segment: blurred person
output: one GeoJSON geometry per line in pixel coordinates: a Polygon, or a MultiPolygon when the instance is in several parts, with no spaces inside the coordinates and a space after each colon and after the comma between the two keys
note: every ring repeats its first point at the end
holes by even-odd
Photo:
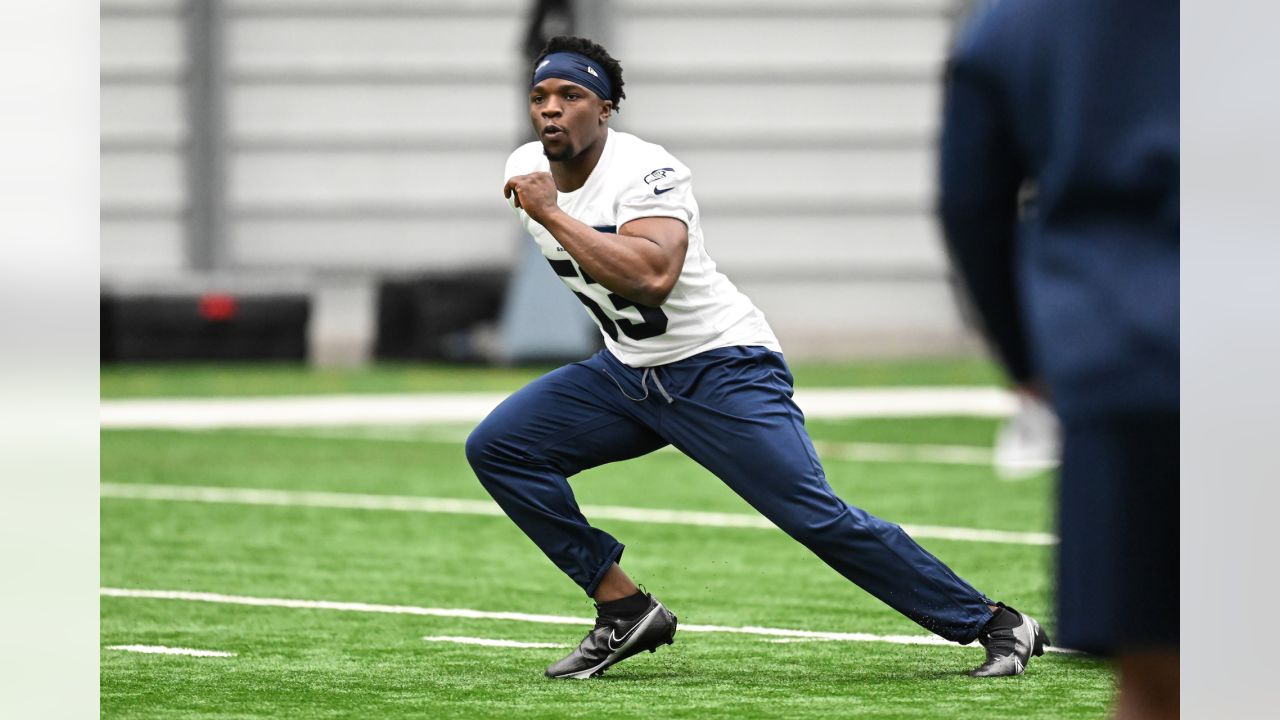
{"type": "Polygon", "coordinates": [[[1058,467],[1061,448],[1061,431],[1059,422],[1052,409],[1043,397],[1035,392],[1019,389],[1016,393],[1017,408],[1013,415],[1001,424],[996,433],[993,456],[993,467],[997,476],[1003,480],[1014,481],[1024,480],[1058,467]]]}
{"type": "Polygon", "coordinates": [[[992,601],[915,543],[901,528],[844,503],[830,488],[792,396],[794,380],[764,315],[715,266],[705,250],[689,169],[663,148],[609,128],[608,121],[624,97],[622,67],[604,48],[586,39],[559,36],[548,43],[530,71],[529,118],[539,139],[514,150],[506,165],[504,193],[551,266],[600,326],[606,348],[590,358],[558,369],[527,385],[500,405],[469,435],[466,457],[486,490],[538,547],[597,603],[597,623],[574,651],[545,671],[552,678],[590,678],[631,655],[674,642],[677,617],[630,579],[618,565],[625,547],[609,534],[591,526],[578,508],[567,478],[589,468],[650,453],[671,444],[708,469],[765,516],[847,578],[924,628],[957,643],[982,642],[986,660],[970,673],[976,676],[1020,675],[1033,655],[1041,655],[1049,639],[1033,618],[992,601]]]}
{"type": "Polygon", "coordinates": [[[941,155],[941,214],[949,248],[1002,363],[1021,389],[1050,398],[1064,431],[1059,489],[1058,638],[1062,645],[1113,658],[1120,676],[1114,714],[1119,718],[1164,718],[1178,715],[1179,251],[1179,6],[1175,1],[1020,0],[997,2],[979,11],[959,40],[950,66],[941,155]],[[1034,187],[1034,198],[1020,213],[1019,192],[1034,187]]]}

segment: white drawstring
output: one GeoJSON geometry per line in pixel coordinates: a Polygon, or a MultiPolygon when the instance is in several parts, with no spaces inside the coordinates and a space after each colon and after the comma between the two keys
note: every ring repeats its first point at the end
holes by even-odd
{"type": "Polygon", "coordinates": [[[628,399],[635,402],[641,402],[646,400],[649,396],[648,378],[652,377],[655,385],[668,404],[672,404],[673,400],[661,383],[657,375],[652,367],[647,367],[642,370],[641,384],[644,389],[644,394],[638,398],[630,396],[615,377],[605,369],[605,373],[618,386],[621,393],[628,399]]]}
{"type": "MultiPolygon", "coordinates": [[[[673,400],[662,385],[656,372],[652,372],[651,376],[655,386],[668,404],[672,404],[673,400]]],[[[651,368],[647,368],[646,372],[653,369],[651,368]]],[[[646,387],[646,393],[647,391],[647,385],[646,387]]]]}

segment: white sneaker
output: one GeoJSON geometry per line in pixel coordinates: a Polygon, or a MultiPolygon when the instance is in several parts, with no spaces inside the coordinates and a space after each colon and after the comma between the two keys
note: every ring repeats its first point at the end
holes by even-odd
{"type": "Polygon", "coordinates": [[[1019,393],[1019,408],[1017,413],[998,429],[995,441],[993,464],[997,475],[1004,480],[1022,480],[1058,466],[1061,455],[1061,429],[1057,417],[1049,406],[1036,398],[1025,393],[1019,393]]]}

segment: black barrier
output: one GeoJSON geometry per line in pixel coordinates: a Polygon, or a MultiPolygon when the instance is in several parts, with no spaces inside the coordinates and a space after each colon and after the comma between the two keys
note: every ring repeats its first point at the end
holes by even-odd
{"type": "Polygon", "coordinates": [[[100,356],[102,362],[235,361],[305,361],[307,356],[307,329],[311,302],[305,295],[243,296],[221,293],[207,293],[200,295],[178,296],[103,296],[101,303],[100,333],[100,356]]]}
{"type": "Polygon", "coordinates": [[[377,330],[374,355],[377,359],[398,360],[441,360],[453,362],[481,362],[491,360],[481,342],[476,341],[479,333],[497,323],[502,308],[509,277],[507,270],[493,270],[386,280],[378,288],[377,330]]]}

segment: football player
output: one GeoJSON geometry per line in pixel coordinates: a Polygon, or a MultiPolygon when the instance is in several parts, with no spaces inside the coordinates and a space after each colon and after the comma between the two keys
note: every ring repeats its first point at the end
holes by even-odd
{"type": "Polygon", "coordinates": [[[976,676],[1017,676],[1049,641],[1035,619],[989,599],[912,540],[900,527],[843,502],[830,488],[792,395],[794,380],[765,316],[716,266],[706,252],[690,170],[662,147],[608,127],[624,96],[621,65],[599,45],[578,37],[552,38],[533,65],[528,86],[529,118],[538,139],[514,150],[506,164],[504,193],[552,268],[599,325],[606,349],[550,373],[508,397],[469,436],[465,453],[480,482],[509,516],[554,563],[596,601],[599,620],[577,648],[545,671],[552,678],[589,678],[631,655],[674,642],[677,617],[652,595],[641,591],[619,566],[624,546],[610,534],[592,526],[579,510],[567,478],[585,469],[640,456],[670,444],[708,469],[766,517],[848,579],[931,632],[958,643],[982,642],[987,659],[970,673],[976,676]]]}

